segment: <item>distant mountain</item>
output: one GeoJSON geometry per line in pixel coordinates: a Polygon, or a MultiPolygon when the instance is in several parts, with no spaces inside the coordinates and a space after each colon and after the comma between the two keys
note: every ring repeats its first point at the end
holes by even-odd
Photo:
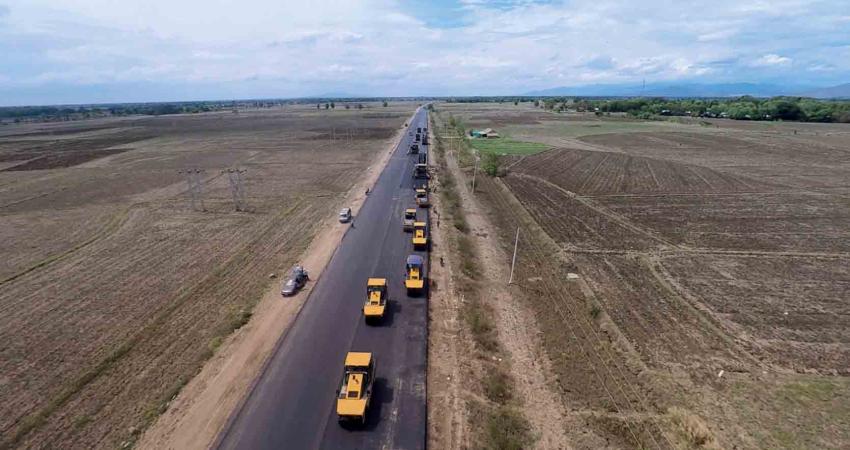
{"type": "Polygon", "coordinates": [[[786,95],[799,95],[799,93],[815,89],[810,86],[765,84],[761,83],[731,83],[711,84],[689,83],[650,83],[645,85],[623,84],[601,84],[567,87],[559,87],[531,92],[524,94],[530,96],[643,96],[666,97],[733,97],[747,95],[759,97],[766,97],[786,95]]]}
{"type": "Polygon", "coordinates": [[[320,94],[316,95],[312,95],[304,97],[305,98],[330,99],[335,99],[356,98],[362,98],[363,96],[354,95],[349,93],[341,92],[327,92],[320,94]]]}
{"type": "Polygon", "coordinates": [[[846,99],[850,98],[850,83],[846,83],[840,85],[816,89],[805,92],[801,95],[808,97],[821,98],[841,98],[846,99]]]}

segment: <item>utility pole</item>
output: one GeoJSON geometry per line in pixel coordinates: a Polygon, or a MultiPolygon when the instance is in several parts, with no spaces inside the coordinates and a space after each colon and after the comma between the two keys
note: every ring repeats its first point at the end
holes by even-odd
{"type": "Polygon", "coordinates": [[[460,139],[456,136],[446,135],[442,135],[441,138],[444,139],[448,140],[449,150],[449,155],[453,155],[455,145],[454,142],[455,139],[460,139]]]}
{"type": "Polygon", "coordinates": [[[509,281],[508,280],[508,285],[512,284],[515,264],[516,260],[518,244],[519,232],[519,228],[518,226],[516,233],[515,241],[515,245],[513,254],[511,267],[509,281]]]}
{"type": "Polygon", "coordinates": [[[194,173],[195,179],[195,185],[200,205],[201,211],[205,211],[205,207],[203,197],[203,180],[202,176],[203,170],[197,168],[194,173]]]}
{"type": "Polygon", "coordinates": [[[476,153],[473,148],[474,169],[472,183],[472,192],[474,195],[475,191],[475,184],[478,167],[478,160],[477,153],[476,153]]]}
{"type": "Polygon", "coordinates": [[[227,173],[234,205],[236,211],[246,211],[246,203],[242,180],[242,173],[247,171],[244,169],[229,168],[221,171],[221,173],[227,173]]]}

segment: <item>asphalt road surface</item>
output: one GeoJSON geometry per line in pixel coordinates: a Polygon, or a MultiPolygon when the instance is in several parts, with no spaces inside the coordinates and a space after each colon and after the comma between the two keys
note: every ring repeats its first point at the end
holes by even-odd
{"type": "MultiPolygon", "coordinates": [[[[411,233],[402,231],[402,213],[405,208],[415,207],[412,173],[417,156],[406,154],[413,137],[406,132],[330,262],[292,326],[279,342],[269,362],[244,403],[234,414],[217,442],[218,449],[378,449],[417,449],[426,447],[427,296],[408,297],[404,285],[406,256],[418,253],[429,263],[426,253],[412,251],[411,233]],[[364,427],[343,427],[338,423],[335,411],[335,394],[341,380],[344,357],[350,351],[373,352],[377,365],[372,401],[364,427]],[[382,324],[374,326],[364,324],[362,312],[368,277],[388,278],[390,303],[382,324]]],[[[421,107],[410,124],[411,130],[427,126],[427,112],[421,107]]],[[[427,211],[419,207],[418,220],[426,220],[427,211]]]]}

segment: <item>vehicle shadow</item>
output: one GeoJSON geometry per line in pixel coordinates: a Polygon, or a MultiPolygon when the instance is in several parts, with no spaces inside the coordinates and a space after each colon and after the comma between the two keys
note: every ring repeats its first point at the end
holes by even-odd
{"type": "Polygon", "coordinates": [[[428,298],[430,294],[431,285],[431,281],[430,277],[423,277],[424,284],[422,289],[416,294],[411,297],[418,298],[428,298]]]}
{"type": "Polygon", "coordinates": [[[391,300],[387,302],[387,307],[384,320],[383,325],[388,327],[393,325],[396,314],[400,313],[403,308],[403,306],[401,302],[397,300],[391,300]]]}
{"type": "Polygon", "coordinates": [[[382,415],[383,406],[389,404],[393,401],[395,393],[394,389],[388,381],[384,378],[376,378],[373,387],[373,393],[372,406],[369,411],[364,429],[368,430],[372,430],[376,428],[380,422],[382,415]]]}
{"type": "Polygon", "coordinates": [[[423,288],[417,291],[413,291],[405,290],[405,296],[409,298],[427,298],[429,294],[430,286],[430,277],[423,277],[423,288]]]}
{"type": "Polygon", "coordinates": [[[394,319],[395,314],[399,312],[402,308],[401,303],[397,301],[393,300],[387,300],[385,309],[384,314],[380,319],[374,320],[369,320],[365,322],[368,326],[375,327],[389,327],[393,325],[394,319]]]}

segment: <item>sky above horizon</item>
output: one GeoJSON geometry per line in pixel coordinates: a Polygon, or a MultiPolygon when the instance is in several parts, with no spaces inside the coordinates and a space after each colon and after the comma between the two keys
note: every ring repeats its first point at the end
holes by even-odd
{"type": "Polygon", "coordinates": [[[310,96],[328,94],[377,96],[460,95],[508,95],[561,86],[673,82],[721,83],[746,82],[812,86],[828,86],[850,82],[850,0],[716,0],[711,3],[669,0],[585,0],[563,1],[501,0],[384,0],[299,2],[275,0],[61,0],[0,0],[0,105],[81,103],[310,96]]]}

